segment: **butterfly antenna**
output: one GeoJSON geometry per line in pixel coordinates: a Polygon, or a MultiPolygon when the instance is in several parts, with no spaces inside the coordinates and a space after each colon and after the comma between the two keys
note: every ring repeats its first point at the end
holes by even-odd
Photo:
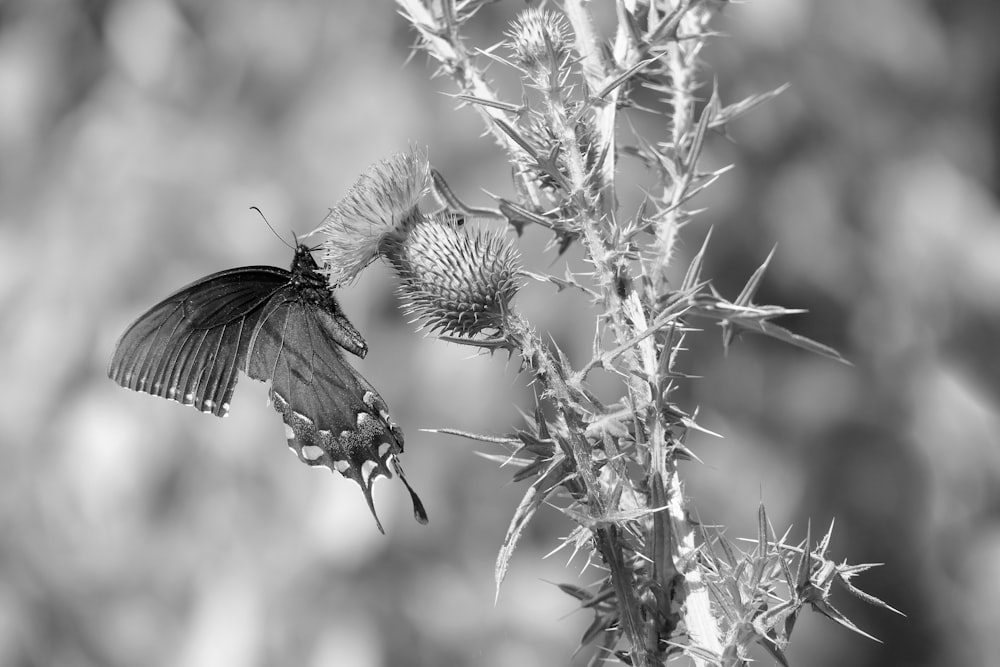
{"type": "Polygon", "coordinates": [[[302,247],[304,247],[311,253],[321,249],[322,247],[322,242],[314,246],[303,246],[305,245],[301,242],[317,230],[312,230],[314,231],[302,236],[298,236],[293,230],[292,235],[296,245],[295,246],[296,250],[302,247]]]}
{"type": "MultiPolygon", "coordinates": [[[[283,239],[269,222],[261,210],[256,206],[251,206],[250,209],[258,213],[265,223],[275,236],[277,238],[284,244],[293,250],[296,250],[297,246],[297,238],[295,246],[289,245],[287,241],[283,239]]],[[[293,233],[293,239],[294,237],[294,231],[293,233]]]]}

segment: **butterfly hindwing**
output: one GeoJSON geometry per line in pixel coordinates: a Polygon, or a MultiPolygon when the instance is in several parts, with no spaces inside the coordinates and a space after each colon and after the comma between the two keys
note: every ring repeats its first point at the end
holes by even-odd
{"type": "MultiPolygon", "coordinates": [[[[380,530],[383,530],[373,505],[372,486],[378,477],[391,477],[389,462],[401,473],[396,456],[403,451],[403,434],[388,418],[387,406],[373,386],[347,363],[341,351],[344,324],[353,329],[336,307],[317,309],[310,306],[310,297],[322,296],[301,292],[276,295],[261,318],[248,358],[247,373],[251,378],[271,382],[270,394],[275,408],[282,416],[288,430],[288,443],[302,461],[311,466],[324,466],[358,483],[380,530]]],[[[424,523],[426,515],[418,499],[413,495],[415,516],[424,523]]]]}
{"type": "Polygon", "coordinates": [[[162,301],[137,319],[123,334],[117,345],[110,364],[109,376],[124,387],[177,401],[218,416],[227,414],[239,370],[244,368],[251,338],[264,305],[274,293],[288,283],[290,272],[274,267],[244,267],[214,274],[185,287],[162,301]]]}

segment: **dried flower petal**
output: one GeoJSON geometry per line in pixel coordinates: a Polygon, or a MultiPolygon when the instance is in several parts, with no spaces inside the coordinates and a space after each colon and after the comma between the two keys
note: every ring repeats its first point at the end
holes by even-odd
{"type": "Polygon", "coordinates": [[[331,285],[337,286],[353,280],[379,253],[379,248],[387,236],[402,233],[420,218],[416,205],[429,188],[429,164],[426,154],[421,151],[415,150],[395,155],[374,165],[361,175],[349,191],[324,220],[320,228],[327,238],[324,244],[324,269],[328,274],[331,285]]]}

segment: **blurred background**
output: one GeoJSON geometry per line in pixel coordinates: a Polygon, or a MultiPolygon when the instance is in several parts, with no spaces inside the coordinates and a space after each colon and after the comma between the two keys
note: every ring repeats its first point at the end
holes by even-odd
{"type": "MultiPolygon", "coordinates": [[[[375,500],[389,536],[380,536],[354,484],[305,467],[286,451],[282,425],[259,382],[240,381],[230,417],[219,420],[169,402],[122,390],[105,377],[109,355],[123,327],[154,302],[197,277],[234,265],[287,265],[292,255],[248,208],[256,204],[285,238],[313,229],[366,166],[412,144],[423,145],[458,194],[477,206],[490,203],[481,190],[510,194],[509,168],[470,110],[455,110],[450,80],[434,79],[425,55],[408,59],[414,37],[390,2],[235,0],[0,0],[0,625],[0,666],[567,665],[590,618],[551,583],[576,582],[583,563],[543,557],[572,526],[552,509],[530,526],[495,606],[492,566],[523,486],[474,453],[484,447],[420,430],[447,426],[500,435],[518,424],[532,397],[515,365],[416,335],[399,312],[388,268],[377,263],[339,297],[372,351],[358,367],[379,388],[408,437],[404,464],[432,519],[426,528],[413,522],[405,492],[397,482],[379,484],[375,500]]],[[[887,563],[856,582],[908,615],[903,619],[841,594],[834,602],[883,645],[863,639],[811,613],[801,618],[789,654],[794,665],[1000,665],[1000,432],[997,336],[1000,331],[1000,212],[997,205],[1000,114],[1000,5],[990,0],[756,0],[727,8],[707,57],[725,103],[789,82],[790,90],[711,141],[709,163],[736,165],[700,203],[708,210],[684,232],[679,268],[714,226],[707,275],[731,298],[775,243],[779,247],[757,301],[810,309],[784,325],[843,351],[853,369],[765,339],[744,339],[724,358],[714,330],[693,338],[685,368],[701,376],[677,398],[723,439],[696,436],[688,443],[706,464],[687,469],[689,493],[702,521],[729,525],[729,536],[754,535],[756,506],[763,499],[778,532],[790,524],[797,539],[837,521],[830,553],[839,560],[887,563]]],[[[519,297],[519,306],[581,364],[591,344],[593,314],[581,298],[531,284],[519,297]]],[[[523,3],[511,0],[486,8],[470,27],[470,41],[492,46],[523,3]]],[[[563,261],[581,267],[577,248],[557,262],[539,251],[547,237],[531,229],[519,243],[529,268],[563,273],[563,261]]],[[[660,119],[643,117],[642,126],[661,133],[660,119]]]]}

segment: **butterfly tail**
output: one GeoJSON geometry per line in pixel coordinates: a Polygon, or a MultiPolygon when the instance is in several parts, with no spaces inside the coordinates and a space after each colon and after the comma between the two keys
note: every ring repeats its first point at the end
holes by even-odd
{"type": "Polygon", "coordinates": [[[421,500],[407,480],[400,463],[394,454],[391,458],[394,469],[405,486],[411,498],[415,518],[420,524],[425,525],[428,523],[428,516],[421,500]]]}

